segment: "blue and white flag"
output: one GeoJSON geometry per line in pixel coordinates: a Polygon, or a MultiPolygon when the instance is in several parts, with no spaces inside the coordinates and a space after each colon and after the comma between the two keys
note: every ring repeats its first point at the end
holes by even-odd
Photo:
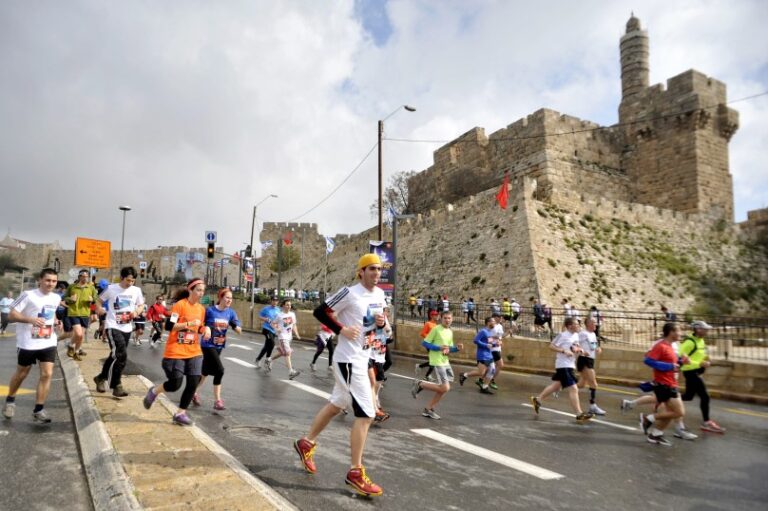
{"type": "Polygon", "coordinates": [[[270,240],[268,240],[266,241],[261,243],[261,249],[264,250],[272,246],[273,244],[274,243],[270,240]]]}
{"type": "Polygon", "coordinates": [[[332,253],[335,247],[335,243],[333,239],[329,236],[325,236],[326,246],[326,253],[328,254],[332,253]]]}
{"type": "Polygon", "coordinates": [[[387,214],[387,218],[386,222],[391,228],[395,220],[395,218],[397,214],[393,207],[391,205],[388,207],[387,214]]]}

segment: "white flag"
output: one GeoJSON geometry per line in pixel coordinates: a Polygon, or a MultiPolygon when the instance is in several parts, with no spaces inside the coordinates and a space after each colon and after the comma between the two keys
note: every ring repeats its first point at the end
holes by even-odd
{"type": "Polygon", "coordinates": [[[329,254],[333,251],[335,247],[335,243],[333,239],[331,237],[327,236],[325,237],[326,243],[326,253],[329,254]]]}

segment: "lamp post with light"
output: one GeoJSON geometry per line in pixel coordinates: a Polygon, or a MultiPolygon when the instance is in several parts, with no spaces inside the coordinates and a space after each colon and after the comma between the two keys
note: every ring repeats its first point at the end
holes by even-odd
{"type": "Polygon", "coordinates": [[[383,242],[383,179],[382,156],[382,142],[384,130],[384,121],[385,121],[403,109],[409,112],[415,112],[417,108],[407,105],[402,105],[396,109],[383,119],[378,121],[378,239],[383,242]]]}

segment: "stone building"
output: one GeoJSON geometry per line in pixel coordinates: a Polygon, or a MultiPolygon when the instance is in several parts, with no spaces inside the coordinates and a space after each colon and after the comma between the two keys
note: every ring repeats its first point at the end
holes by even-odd
{"type": "MultiPolygon", "coordinates": [[[[622,98],[617,125],[606,127],[543,108],[489,135],[477,126],[435,151],[433,165],[409,179],[411,211],[417,218],[403,222],[399,231],[398,282],[399,294],[446,294],[454,301],[470,296],[482,303],[492,298],[514,297],[526,305],[534,296],[555,306],[565,297],[582,309],[594,304],[606,309],[657,310],[662,303],[680,312],[768,312],[768,254],[755,233],[764,232],[766,212],[750,212],[748,222],[733,224],[733,187],[728,165],[728,142],[738,127],[738,114],[726,106],[726,85],[691,69],[660,84],[649,86],[648,35],[634,16],[630,18],[620,44],[622,98]],[[502,211],[493,200],[505,172],[510,172],[509,207],[502,211]]],[[[309,224],[302,275],[295,268],[283,274],[282,286],[321,289],[333,290],[352,281],[354,264],[375,234],[374,228],[354,235],[336,235],[336,249],[325,263],[325,244],[314,224],[309,224]]],[[[300,229],[301,224],[266,224],[261,239],[275,241],[283,232],[300,229]]],[[[275,288],[277,278],[266,271],[260,285],[275,288]]],[[[262,266],[275,258],[274,246],[264,253],[262,266]]]]}

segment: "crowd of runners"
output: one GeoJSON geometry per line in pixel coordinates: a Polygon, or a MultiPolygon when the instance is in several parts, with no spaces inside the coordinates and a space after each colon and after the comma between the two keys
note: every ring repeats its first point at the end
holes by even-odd
{"type": "MultiPolygon", "coordinates": [[[[226,347],[228,330],[241,331],[241,324],[232,306],[232,290],[220,289],[215,304],[206,308],[201,303],[206,287],[202,279],[192,279],[172,297],[173,304],[169,310],[161,293],[147,309],[141,289],[135,285],[137,273],[133,267],[124,267],[116,284],[90,282],[88,269],[80,272],[76,283],[58,287],[58,273],[49,267],[40,271],[37,287],[3,301],[3,332],[9,322],[16,323],[17,363],[2,410],[6,420],[16,416],[16,393],[34,365],[39,364],[40,374],[32,417],[38,423],[50,423],[44,407],[50,385],[59,339],[68,339],[67,355],[78,361],[83,356],[82,343],[91,321],[100,320],[98,334],[111,350],[94,382],[97,393],[111,392],[117,399],[128,395],[121,383],[132,335],[138,345],[147,320],[152,326],[150,345],[155,348],[165,343],[161,364],[166,380],[150,387],[142,401],[148,410],[160,394],[183,389],[172,422],[185,426],[194,424],[187,410],[203,405],[199,392],[208,376],[212,377],[215,411],[226,410],[222,394],[224,368],[220,356],[226,347]]],[[[391,360],[392,331],[385,294],[378,286],[383,264],[376,254],[365,254],[358,260],[355,285],[345,286],[324,300],[313,312],[320,325],[315,339],[316,351],[308,368],[315,373],[320,355],[328,350],[328,369],[336,381],[328,403],[316,413],[304,436],[293,443],[306,472],[316,473],[315,455],[318,437],[337,414],[354,414],[350,435],[351,459],[345,482],[362,495],[379,496],[384,490],[370,479],[363,464],[363,451],[370,424],[387,420],[390,415],[383,409],[381,392],[391,360]]],[[[692,322],[690,334],[684,336],[680,324],[670,321],[663,325],[663,336],[645,353],[644,362],[652,369],[653,379],[640,387],[648,394],[621,403],[622,413],[646,404],[648,413],[640,413],[640,425],[650,444],[670,445],[663,432],[672,424],[675,437],[691,441],[698,437],[684,426],[684,402],[699,396],[702,418],[701,430],[720,434],[726,431],[710,418],[709,397],[702,375],[710,363],[704,338],[711,327],[702,321],[692,322]],[[678,390],[678,376],[682,372],[687,388],[682,396],[678,390]]],[[[537,416],[545,399],[564,392],[579,424],[607,412],[598,406],[595,361],[601,352],[599,337],[600,316],[592,310],[582,322],[578,314],[570,313],[548,347],[554,354],[553,382],[529,399],[537,416]],[[582,410],[579,389],[587,387],[590,405],[582,410]]],[[[456,379],[449,356],[466,348],[455,341],[451,327],[454,317],[449,306],[441,303],[441,307],[429,310],[421,335],[429,360],[416,366],[411,392],[415,400],[425,390],[430,396],[421,414],[430,420],[441,420],[436,410],[456,379]]],[[[459,386],[473,379],[482,394],[493,394],[499,390],[496,376],[503,366],[502,345],[514,332],[514,320],[520,315],[519,304],[506,300],[490,314],[474,337],[476,368],[459,374],[459,386]]],[[[255,362],[258,369],[271,373],[274,362],[283,357],[291,381],[301,374],[292,364],[292,340],[301,338],[290,298],[275,298],[259,312],[265,343],[255,362]]],[[[421,314],[425,303],[416,298],[412,306],[421,314]]]]}

